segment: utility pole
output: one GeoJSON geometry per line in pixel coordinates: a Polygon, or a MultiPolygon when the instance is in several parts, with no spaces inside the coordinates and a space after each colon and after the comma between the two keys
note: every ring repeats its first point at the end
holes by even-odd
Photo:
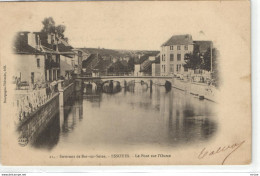
{"type": "Polygon", "coordinates": [[[212,41],[211,44],[211,48],[210,46],[211,52],[211,74],[213,70],[212,65],[212,41]]]}

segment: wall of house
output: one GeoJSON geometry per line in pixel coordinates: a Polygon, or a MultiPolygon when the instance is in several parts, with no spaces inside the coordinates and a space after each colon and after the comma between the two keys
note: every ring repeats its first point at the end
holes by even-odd
{"type": "Polygon", "coordinates": [[[73,65],[73,63],[72,58],[67,57],[62,55],[60,55],[60,76],[61,76],[65,77],[66,73],[66,71],[74,70],[73,65]]]}
{"type": "Polygon", "coordinates": [[[188,45],[188,49],[186,51],[185,49],[185,45],[171,45],[173,46],[173,50],[170,49],[170,46],[165,46],[161,47],[161,53],[160,51],[161,59],[161,63],[160,61],[161,67],[161,76],[170,76],[177,73],[184,73],[184,69],[183,64],[185,63],[184,58],[186,53],[194,52],[193,51],[193,45],[188,45]],[[170,60],[170,54],[173,54],[173,61],[170,60]],[[177,59],[178,55],[179,54],[181,55],[181,59],[179,60],[177,59]],[[162,55],[165,55],[165,59],[163,61],[162,59],[162,55]],[[165,73],[163,67],[163,66],[161,65],[165,65],[165,73]],[[180,46],[180,50],[177,49],[177,46],[180,46]],[[177,70],[178,64],[179,66],[178,72],[177,70]]]}
{"type": "Polygon", "coordinates": [[[160,76],[160,64],[158,63],[153,63],[152,66],[152,76],[160,76]]]}
{"type": "Polygon", "coordinates": [[[21,75],[21,81],[25,81],[31,84],[32,80],[31,73],[34,73],[34,83],[41,82],[41,83],[45,81],[45,72],[44,67],[45,69],[44,63],[45,65],[45,59],[44,55],[34,55],[20,54],[16,54],[15,57],[16,62],[15,67],[15,76],[19,78],[21,75]],[[39,59],[39,68],[37,64],[37,63],[37,59],[39,59]]]}

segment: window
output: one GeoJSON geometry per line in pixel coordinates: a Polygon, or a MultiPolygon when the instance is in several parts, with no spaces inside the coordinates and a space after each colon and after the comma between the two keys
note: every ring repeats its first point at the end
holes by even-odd
{"type": "Polygon", "coordinates": [[[174,65],[172,64],[170,64],[170,72],[173,72],[174,70],[174,65]]]}
{"type": "Polygon", "coordinates": [[[60,55],[56,55],[56,63],[60,63],[60,55]]]}
{"type": "Polygon", "coordinates": [[[185,50],[188,50],[188,45],[185,45],[185,50]]]}
{"type": "Polygon", "coordinates": [[[173,50],[173,46],[170,46],[170,50],[173,50]]]}
{"type": "Polygon", "coordinates": [[[60,78],[60,70],[57,70],[57,78],[60,78]]]}
{"type": "Polygon", "coordinates": [[[52,81],[52,70],[49,70],[49,81],[52,81]]]}
{"type": "Polygon", "coordinates": [[[188,70],[188,68],[186,67],[184,67],[184,71],[187,72],[188,70]]]}
{"type": "Polygon", "coordinates": [[[165,72],[165,65],[162,65],[162,72],[165,72]]]}
{"type": "Polygon", "coordinates": [[[177,60],[180,61],[181,59],[181,54],[177,54],[177,60]]]}
{"type": "Polygon", "coordinates": [[[179,64],[177,65],[176,66],[176,71],[179,72],[181,71],[181,65],[179,64]]]}
{"type": "Polygon", "coordinates": [[[170,54],[170,61],[173,61],[174,59],[174,54],[170,54]]]}
{"type": "Polygon", "coordinates": [[[162,62],[164,58],[162,54],[162,62]]]}
{"type": "Polygon", "coordinates": [[[41,59],[37,58],[37,67],[40,67],[40,60],[41,59]]]}
{"type": "Polygon", "coordinates": [[[56,80],[56,70],[53,70],[53,80],[56,80]]]}
{"type": "Polygon", "coordinates": [[[164,62],[166,60],[165,53],[164,55],[164,62]]]}
{"type": "Polygon", "coordinates": [[[45,81],[47,81],[47,69],[45,72],[45,81]]]}
{"type": "Polygon", "coordinates": [[[177,47],[177,50],[181,50],[181,46],[179,44],[177,47]]]}

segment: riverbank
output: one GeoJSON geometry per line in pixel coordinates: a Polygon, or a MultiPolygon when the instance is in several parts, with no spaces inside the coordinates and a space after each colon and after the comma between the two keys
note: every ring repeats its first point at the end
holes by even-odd
{"type": "Polygon", "coordinates": [[[201,99],[206,99],[217,103],[217,98],[218,90],[213,86],[208,85],[204,83],[200,83],[187,81],[181,80],[177,78],[173,78],[172,81],[172,87],[180,90],[188,92],[193,95],[197,96],[201,99]]]}

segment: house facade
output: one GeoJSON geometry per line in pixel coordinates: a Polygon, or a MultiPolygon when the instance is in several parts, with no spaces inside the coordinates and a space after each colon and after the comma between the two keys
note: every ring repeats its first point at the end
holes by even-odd
{"type": "Polygon", "coordinates": [[[160,55],[158,56],[156,56],[154,60],[150,61],[152,62],[152,76],[160,76],[160,72],[161,74],[160,69],[160,55]]]}
{"type": "Polygon", "coordinates": [[[13,48],[16,64],[15,63],[14,79],[22,85],[26,87],[34,88],[36,86],[41,86],[47,82],[51,82],[52,81],[57,80],[60,75],[60,55],[57,50],[57,45],[54,34],[46,34],[26,32],[18,32],[15,39],[13,48]]]}
{"type": "Polygon", "coordinates": [[[160,58],[161,56],[160,64],[160,68],[161,76],[172,76],[176,74],[181,74],[188,71],[187,69],[184,69],[183,64],[185,63],[184,58],[185,58],[185,54],[193,52],[193,47],[194,49],[192,36],[188,34],[184,35],[175,35],[173,36],[163,44],[161,45],[160,58]]]}

